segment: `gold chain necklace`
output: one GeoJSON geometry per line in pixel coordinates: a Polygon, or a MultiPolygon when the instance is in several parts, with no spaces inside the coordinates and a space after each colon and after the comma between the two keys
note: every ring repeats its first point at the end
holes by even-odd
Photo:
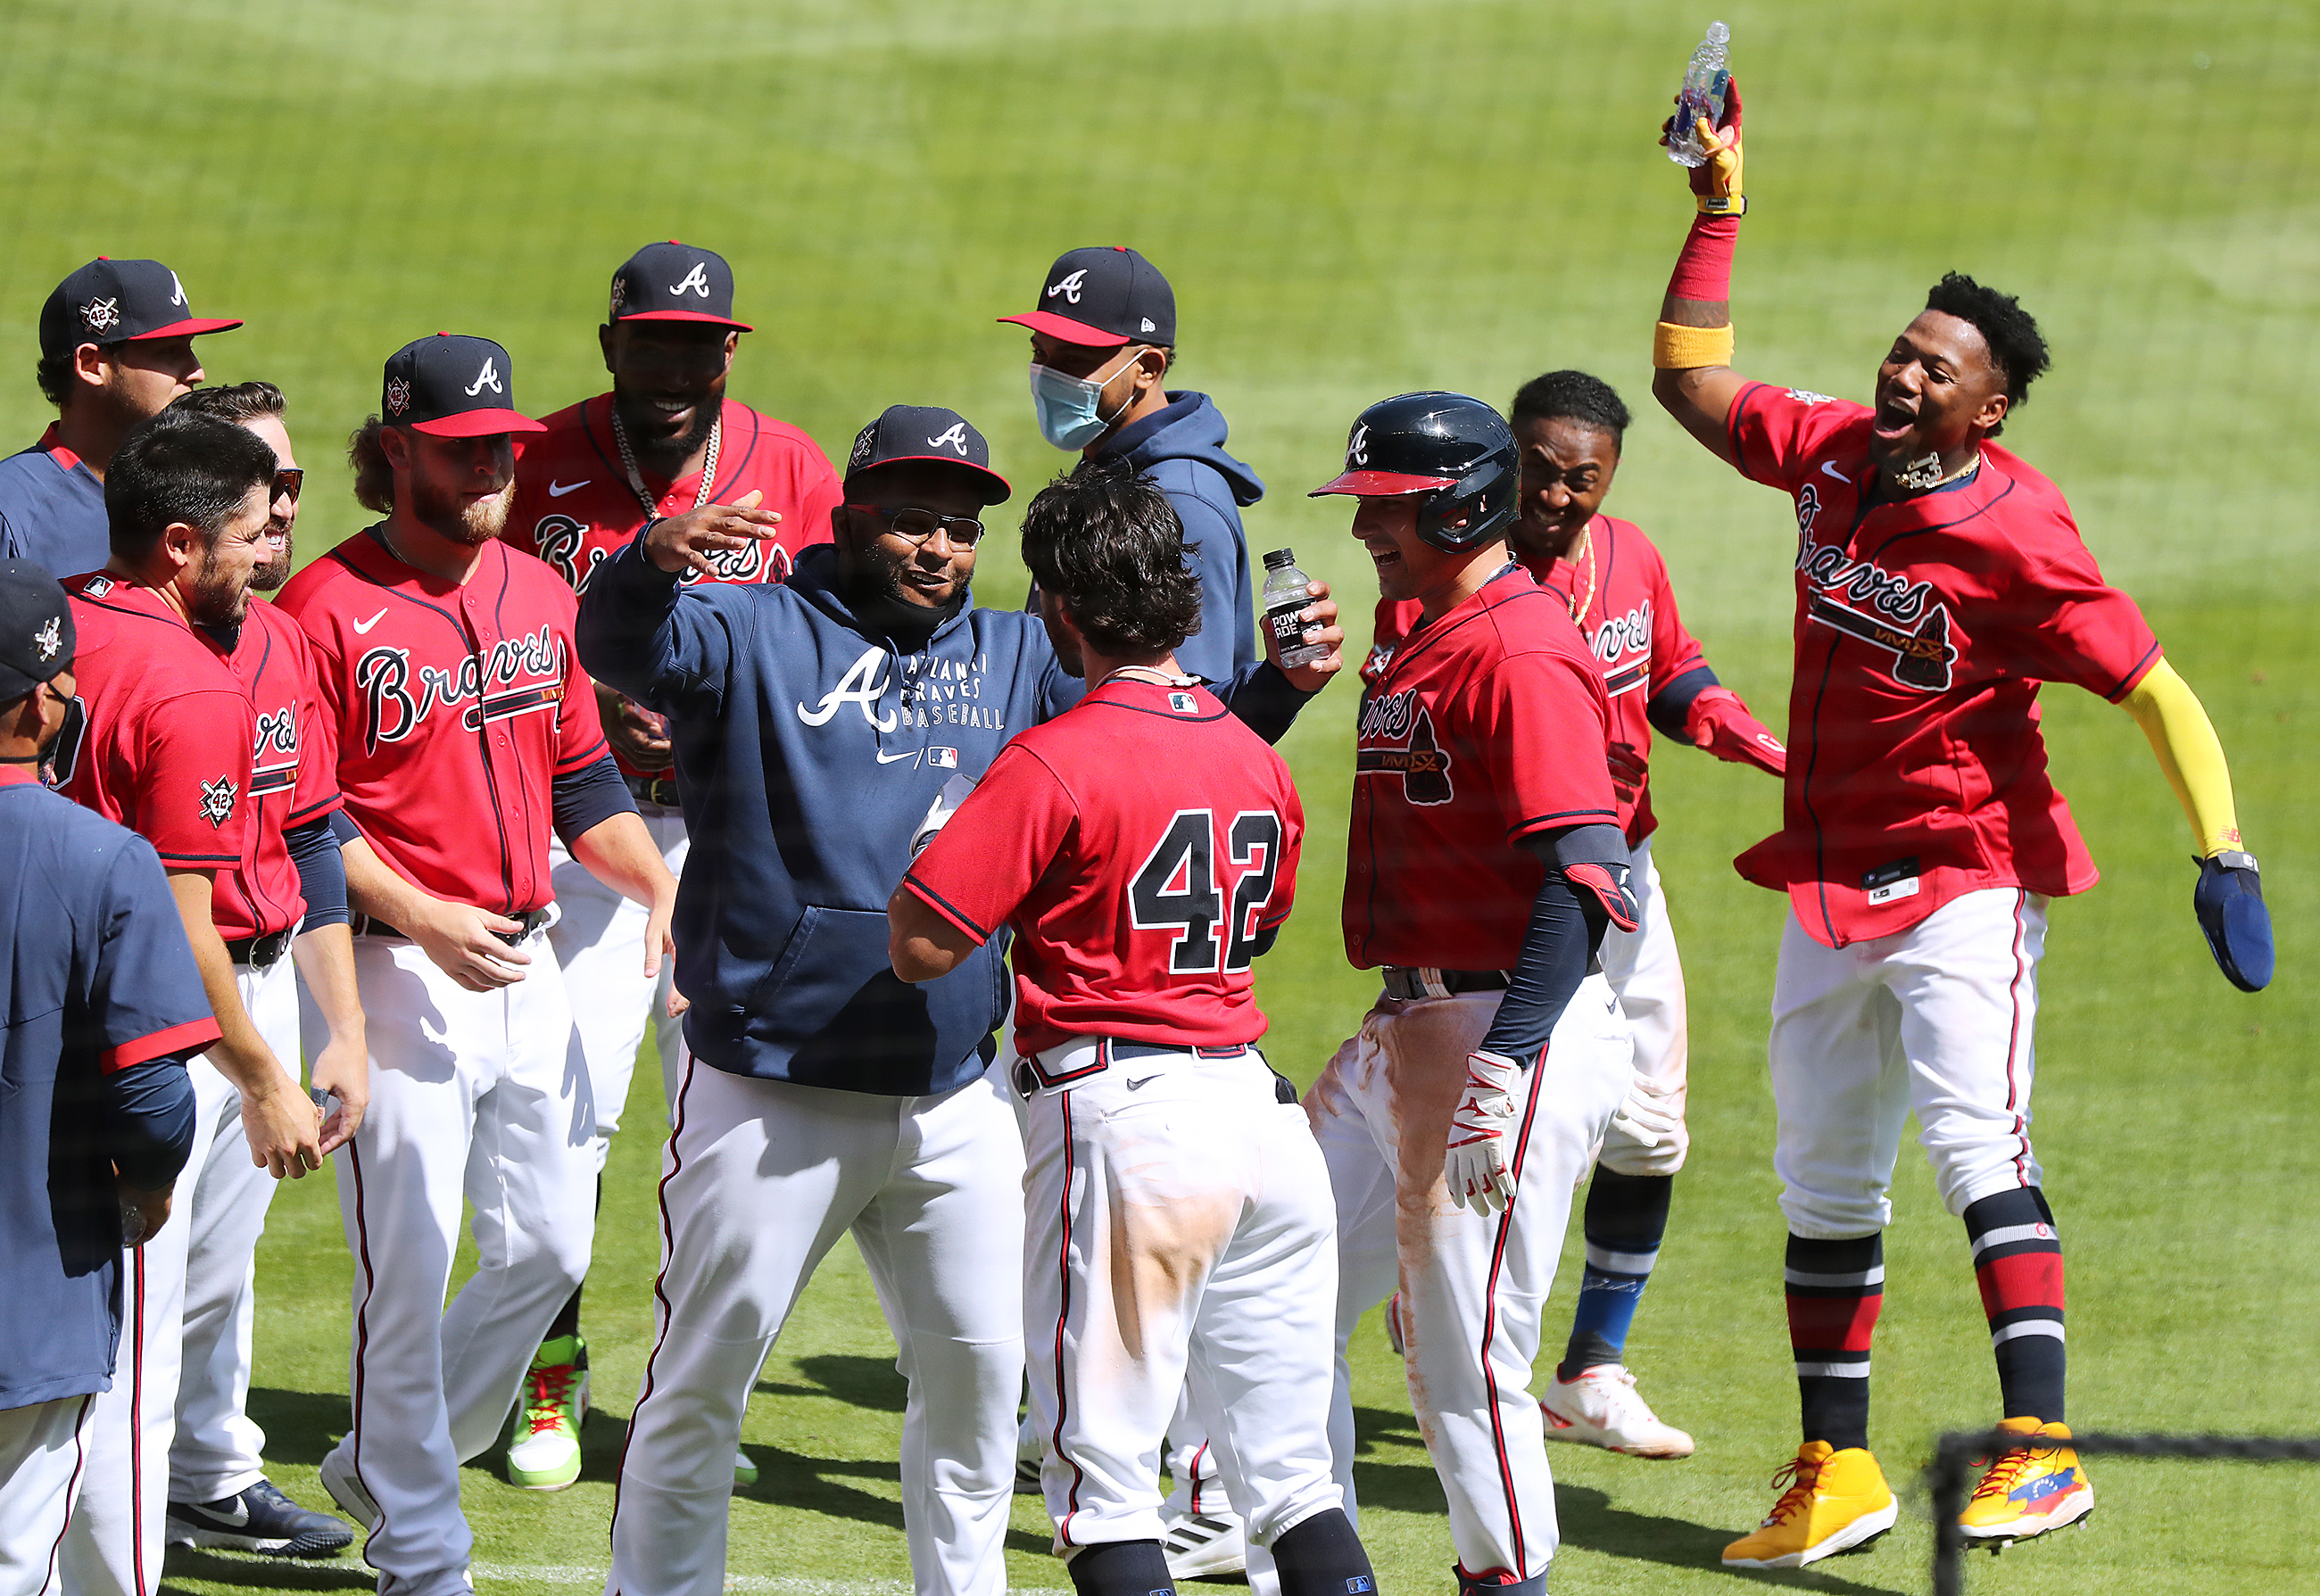
{"type": "MultiPolygon", "coordinates": [[[[614,440],[630,484],[648,519],[659,516],[658,501],[647,490],[614,399],[611,404],[610,413],[614,440]]],[[[703,469],[693,508],[697,510],[709,503],[718,465],[721,438],[721,400],[719,415],[713,419],[706,448],[703,469]]]]}
{"type": "Polygon", "coordinates": [[[1591,607],[1597,594],[1599,573],[1591,533],[1592,519],[1581,534],[1585,542],[1588,568],[1588,587],[1584,600],[1574,604],[1572,614],[1574,621],[1583,624],[1584,617],[1591,607]]]}

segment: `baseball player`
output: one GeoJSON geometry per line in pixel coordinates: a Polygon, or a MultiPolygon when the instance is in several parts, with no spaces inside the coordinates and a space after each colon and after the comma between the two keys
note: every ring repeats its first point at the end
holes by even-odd
{"type": "MultiPolygon", "coordinates": [[[[1518,391],[1509,415],[1522,454],[1518,515],[1509,531],[1514,554],[1536,580],[1565,601],[1604,678],[1614,720],[1609,760],[1637,907],[1637,929],[1607,930],[1600,951],[1605,972],[1635,1037],[1635,1082],[1607,1137],[1585,1202],[1586,1264],[1565,1355],[1540,1398],[1550,1437],[1656,1459],[1690,1455],[1692,1437],[1659,1419],[1641,1397],[1621,1356],[1627,1334],[1664,1235],[1673,1177],[1684,1162],[1688,1044],[1682,971],[1650,845],[1656,825],[1648,789],[1652,730],[1779,775],[1785,766],[1782,746],[1718,680],[1681,619],[1661,554],[1638,527],[1600,512],[1618,467],[1629,412],[1611,387],[1588,374],[1568,370],[1546,373],[1518,391]]],[[[1420,616],[1417,601],[1380,600],[1375,636],[1387,655],[1420,616]]]]}
{"type": "Polygon", "coordinates": [[[1744,877],[1789,895],[1769,1038],[1787,1242],[1788,1310],[1802,1408],[1803,1443],[1762,1527],[1724,1551],[1733,1567],[1797,1567],[1873,1539],[1895,1521],[1895,1502],[1866,1444],[1871,1337],[1881,1301],[1888,1192],[1905,1116],[1914,1111],[1945,1205],[1963,1221],[1992,1338],[2006,1427],[2034,1442],[1995,1459],[1962,1516],[1965,1535],[1994,1545],[2036,1536],[2084,1518],[2094,1497],[2064,1423],[2063,1261],[2029,1132],[2037,977],[2051,899],[2091,888],[2098,875],[2047,767],[2035,702],[2042,682],[2071,683],[2125,706],[2143,729],[2190,819],[2201,857],[2195,910],[2225,976],[2246,991],[2269,982],[2273,955],[2255,860],[2243,849],[2224,756],[2207,717],[2128,596],[2105,584],[2057,488],[1994,440],[2049,360],[2037,324],[2014,298],[1952,273],[1886,352],[1869,407],[1747,380],[1734,372],[1728,277],[1744,199],[1737,90],[1723,131],[1699,122],[1713,155],[1693,176],[1699,212],[1669,286],[1654,344],[1654,395],[1703,444],[1745,476],[1791,494],[1797,512],[1795,658],[1783,829],[1736,861],[1744,877]]]}
{"type": "Polygon", "coordinates": [[[512,436],[539,430],[513,406],[508,352],[491,340],[440,334],[410,343],[385,362],[381,410],[353,439],[358,498],[385,517],[294,576],[278,602],[307,631],[338,752],[338,777],[354,836],[345,849],[370,1067],[371,1106],[345,1157],[338,1185],[354,1271],[351,1430],[321,1464],[325,1488],[371,1532],[366,1554],[385,1591],[428,1596],[466,1591],[472,1537],[458,1504],[458,1466],[498,1437],[543,1329],[585,1273],[594,1230],[595,1114],[561,975],[544,932],[554,916],[547,845],[551,826],[585,868],[651,907],[642,964],[656,975],[675,886],[607,753],[594,694],[574,653],[572,592],[543,564],[500,542],[512,486],[512,436]],[[473,1201],[480,1268],[445,1308],[463,1192],[473,1201]]]}
{"type": "MultiPolygon", "coordinates": [[[[53,778],[67,795],[145,837],[159,852],[222,1038],[189,1066],[199,1107],[182,1223],[138,1256],[124,1301],[137,1331],[127,1374],[98,1405],[90,1428],[90,1491],[64,1547],[65,1586],[95,1596],[152,1596],[159,1587],[194,1238],[200,1236],[210,1277],[196,1308],[231,1312],[231,1292],[243,1288],[273,1178],[307,1174],[351,1129],[345,1118],[325,1127],[297,1081],[295,987],[285,954],[305,909],[303,876],[321,882],[338,856],[323,818],[336,800],[326,774],[300,784],[295,711],[310,678],[298,658],[245,678],[234,663],[240,638],[264,630],[249,614],[249,582],[265,558],[275,455],[247,430],[205,416],[167,410],[124,438],[107,475],[113,557],[104,570],[69,580],[79,638],[77,717],[51,754],[53,778]],[[313,810],[302,837],[304,869],[290,841],[299,807],[313,810]]],[[[247,1498],[260,1537],[311,1553],[336,1550],[349,1539],[337,1520],[297,1508],[267,1484],[253,1450],[232,1490],[202,1501],[247,1498]]],[[[204,1357],[218,1355],[213,1326],[195,1343],[204,1357]]],[[[360,1111],[359,1070],[348,1086],[360,1111]]]]}
{"type": "Polygon", "coordinates": [[[7,1023],[0,1059],[8,1089],[0,1098],[0,1335],[9,1351],[0,1365],[0,1596],[31,1596],[55,1590],[60,1548],[84,1476],[92,1411],[113,1381],[123,1319],[123,1278],[141,1262],[140,1242],[165,1234],[172,1187],[195,1138],[195,1097],[182,1060],[221,1037],[154,848],[131,832],[45,790],[37,769],[75,712],[77,626],[64,590],[30,561],[0,558],[0,929],[7,1023]]]}
{"type": "MultiPolygon", "coordinates": [[[[544,559],[582,594],[596,567],[630,540],[646,520],[759,493],[761,505],[783,516],[776,537],[747,544],[687,580],[781,581],[803,547],[828,540],[829,513],[840,498],[836,472],[805,433],[724,396],[739,335],[751,329],[732,319],[733,277],[725,259],[713,252],[672,241],[646,245],[613,273],[607,321],[598,333],[612,390],[550,415],[519,459],[508,542],[544,559]]],[[[548,933],[570,993],[599,1120],[596,1151],[600,1170],[624,1103],[644,1028],[656,1014],[664,1083],[672,1100],[682,1038],[669,1002],[674,969],[664,965],[656,987],[643,984],[645,910],[603,884],[552,842],[551,877],[560,917],[548,933]]],[[[681,875],[688,845],[666,733],[651,712],[599,683],[595,693],[614,758],[671,873],[681,875]]],[[[507,1465],[512,1481],[533,1488],[557,1488],[576,1478],[580,1457],[576,1417],[568,1404],[532,1403],[520,1418],[507,1465]]],[[[533,1395],[575,1389],[586,1356],[576,1292],[551,1326],[527,1382],[533,1395]]],[[[756,1468],[737,1454],[736,1481],[754,1482],[756,1468]]]]}
{"type": "Polygon", "coordinates": [[[1290,913],[1304,815],[1284,762],[1181,668],[1174,651],[1201,619],[1201,594],[1180,521],[1158,485],[1123,463],[1080,470],[1038,494],[1023,519],[1024,552],[1058,663],[1090,691],[1066,713],[1016,736],[903,877],[889,905],[893,968],[906,982],[938,981],[1010,926],[1017,976],[1016,1082],[1031,1097],[1024,1283],[1036,1422],[1049,1439],[1043,1484],[1075,1589],[1097,1596],[1172,1591],[1155,1480],[1164,1435],[1188,1381],[1238,1514],[1272,1555],[1288,1596],[1338,1596],[1375,1587],[1332,1474],[1328,1435],[1336,1263],[1327,1173],[1293,1093],[1254,1046],[1266,1021],[1253,1002],[1250,966],[1290,913]]]}
{"type": "Polygon", "coordinates": [[[1611,713],[1603,679],[1562,599],[1508,558],[1520,468],[1516,439],[1493,410],[1465,395],[1425,392],[1373,404],[1353,425],[1343,474],[1316,492],[1357,497],[1353,529],[1377,567],[1382,597],[1418,602],[1417,624],[1365,666],[1343,915],[1347,955],[1356,967],[1383,966],[1383,995],[1306,1096],[1337,1201],[1340,1272],[1332,1453],[1350,1502],[1355,1440],[1346,1342],[1360,1315],[1397,1290],[1410,1399],[1447,1499],[1461,1591],[1543,1592],[1558,1537],[1540,1408],[1527,1392],[1571,1202],[1633,1080],[1630,1034],[1596,955],[1607,925],[1636,929],[1628,859],[1605,754],[1611,713]]]}
{"type": "Polygon", "coordinates": [[[110,558],[104,485],[113,454],[127,433],[204,379],[192,338],[240,327],[240,321],[195,318],[177,274],[158,261],[98,258],[68,275],[43,303],[39,326],[41,356],[35,380],[59,415],[35,444],[0,461],[0,555],[29,558],[62,576],[96,570],[110,558]]]}
{"type": "MultiPolygon", "coordinates": [[[[1000,958],[982,949],[938,983],[905,986],[888,966],[885,905],[907,863],[909,841],[951,775],[980,776],[1010,736],[1057,712],[1079,695],[1033,616],[977,608],[968,589],[985,507],[1009,495],[979,432],[951,410],[894,405],[856,436],[829,549],[808,549],[785,585],[681,584],[681,574],[779,526],[762,508],[711,506],[660,521],[598,571],[580,607],[584,660],[597,676],[672,720],[678,780],[691,834],[720,868],[689,875],[678,905],[687,1057],[660,1194],[664,1243],[657,1336],[624,1451],[608,1591],[714,1596],[722,1588],[731,1456],[756,1371],[812,1270],[849,1229],[878,1283],[911,1387],[902,1458],[905,1530],[921,1593],[1000,1591],[1021,1379],[1021,1137],[1001,1084],[985,1075],[1003,1007],[1000,958]]],[[[1237,713],[1276,738],[1327,669],[1286,677],[1268,660],[1233,685],[1237,713]]],[[[1307,612],[1322,643],[1336,641],[1335,606],[1322,597],[1307,612]]]]}

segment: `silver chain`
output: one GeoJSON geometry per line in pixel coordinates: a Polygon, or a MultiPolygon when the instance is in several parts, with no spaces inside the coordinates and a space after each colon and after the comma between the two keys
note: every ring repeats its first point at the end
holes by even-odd
{"type": "MultiPolygon", "coordinates": [[[[631,488],[648,519],[660,515],[658,502],[646,487],[614,399],[609,410],[616,445],[631,488]]],[[[721,439],[721,399],[719,415],[713,419],[706,448],[703,469],[693,508],[697,510],[709,503],[714,484],[721,439]]]]}

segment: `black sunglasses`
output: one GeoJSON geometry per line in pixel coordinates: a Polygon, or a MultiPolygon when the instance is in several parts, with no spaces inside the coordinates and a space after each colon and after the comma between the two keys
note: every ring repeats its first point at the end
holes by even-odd
{"type": "Polygon", "coordinates": [[[295,503],[300,498],[304,473],[303,468],[277,468],[274,474],[270,497],[276,498],[287,495],[295,503]]]}
{"type": "Polygon", "coordinates": [[[979,521],[965,517],[946,516],[922,508],[910,507],[891,508],[873,505],[850,506],[886,520],[888,530],[918,547],[924,547],[938,530],[946,532],[953,548],[973,549],[986,530],[979,521]]]}

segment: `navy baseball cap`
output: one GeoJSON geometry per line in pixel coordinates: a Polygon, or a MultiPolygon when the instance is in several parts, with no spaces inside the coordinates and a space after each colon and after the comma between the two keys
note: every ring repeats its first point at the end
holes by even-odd
{"type": "Polygon", "coordinates": [[[0,703],[12,703],[72,666],[77,644],[75,625],[64,589],[42,567],[25,559],[0,559],[0,703]]]}
{"type": "Polygon", "coordinates": [[[685,322],[710,324],[745,333],[754,329],[731,318],[734,280],[727,261],[715,252],[671,240],[641,248],[614,273],[611,285],[608,322],[630,320],[685,322]]]}
{"type": "Polygon", "coordinates": [[[44,303],[40,318],[40,340],[43,358],[69,355],[77,346],[204,334],[240,327],[241,321],[195,318],[177,273],[156,260],[143,259],[114,260],[101,257],[77,269],[60,283],[44,303]]]}
{"type": "Polygon", "coordinates": [[[1115,349],[1131,343],[1173,347],[1175,340],[1175,309],[1172,288],[1157,268],[1134,249],[1123,246],[1076,249],[1059,258],[1050,268],[1035,308],[1028,313],[998,318],[999,322],[1018,323],[1070,344],[1115,349]]]}
{"type": "Polygon", "coordinates": [[[927,461],[960,467],[975,475],[986,505],[1005,503],[1011,495],[1011,485],[989,467],[989,448],[983,435],[956,413],[946,408],[893,405],[859,431],[849,456],[844,486],[850,498],[856,478],[875,467],[902,461],[927,461]]]}
{"type": "Polygon", "coordinates": [[[381,417],[386,422],[436,437],[468,438],[503,433],[537,433],[547,430],[512,407],[512,360],[503,347],[487,339],[441,332],[406,345],[386,361],[384,372],[381,417]]]}

